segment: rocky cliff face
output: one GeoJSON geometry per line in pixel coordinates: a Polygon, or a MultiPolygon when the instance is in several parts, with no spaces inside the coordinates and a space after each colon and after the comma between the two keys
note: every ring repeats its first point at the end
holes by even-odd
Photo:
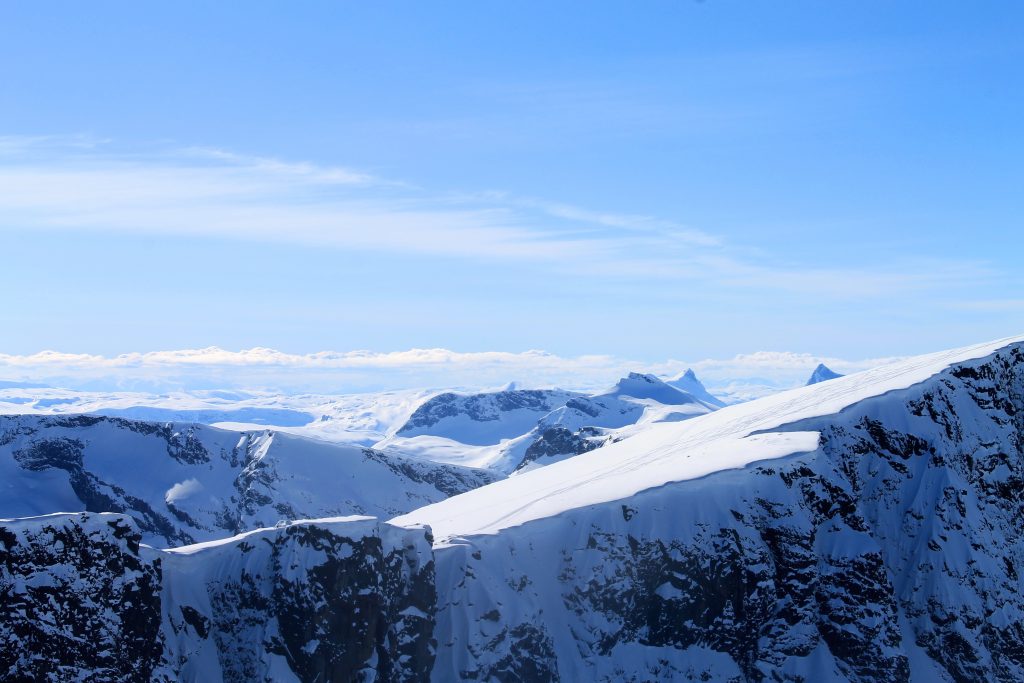
{"type": "Polygon", "coordinates": [[[918,681],[1024,681],[1024,605],[1019,574],[1024,560],[1024,356],[1016,345],[981,361],[959,364],[915,387],[858,402],[840,414],[803,420],[780,429],[821,433],[817,450],[643,492],[626,500],[580,508],[491,535],[454,540],[437,552],[442,596],[437,634],[440,646],[435,679],[546,680],[918,681]]]}
{"type": "Polygon", "coordinates": [[[366,517],[303,522],[167,552],[139,546],[140,535],[131,520],[123,515],[78,513],[0,522],[0,677],[5,680],[164,681],[425,681],[434,659],[434,569],[428,531],[396,528],[366,517]]]}
{"type": "Polygon", "coordinates": [[[428,678],[434,655],[433,629],[435,604],[434,569],[428,532],[394,528],[370,518],[350,518],[293,524],[275,529],[254,532],[223,541],[191,546],[161,553],[166,575],[163,594],[165,644],[168,670],[180,680],[416,681],[428,678]]]}
{"type": "Polygon", "coordinates": [[[129,680],[148,680],[159,665],[162,651],[159,638],[161,570],[160,564],[140,556],[139,535],[132,522],[117,514],[52,515],[31,519],[0,521],[0,679],[13,681],[70,680],[94,681],[129,680]]]}

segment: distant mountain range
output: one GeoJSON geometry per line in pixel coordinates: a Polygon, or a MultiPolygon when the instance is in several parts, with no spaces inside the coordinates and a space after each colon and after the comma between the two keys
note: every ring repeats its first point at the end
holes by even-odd
{"type": "Polygon", "coordinates": [[[628,436],[630,427],[642,422],[679,421],[719,409],[717,403],[704,401],[649,374],[631,373],[607,390],[593,395],[557,390],[506,390],[473,394],[443,393],[425,401],[392,436],[377,445],[386,452],[414,452],[430,459],[488,468],[507,474],[544,465],[588,452],[602,445],[628,436]]]}
{"type": "MultiPolygon", "coordinates": [[[[260,395],[261,406],[308,412],[316,424],[336,418],[381,436],[378,448],[315,439],[265,427],[239,430],[121,416],[39,413],[68,403],[0,417],[0,679],[6,680],[565,681],[835,681],[901,683],[1024,680],[1024,531],[1024,337],[922,356],[735,405],[719,406],[690,372],[668,381],[635,372],[599,393],[507,388],[486,392],[403,394],[352,400],[350,414],[321,397],[277,402],[260,395]]],[[[207,398],[238,411],[236,397],[207,398]]]]}

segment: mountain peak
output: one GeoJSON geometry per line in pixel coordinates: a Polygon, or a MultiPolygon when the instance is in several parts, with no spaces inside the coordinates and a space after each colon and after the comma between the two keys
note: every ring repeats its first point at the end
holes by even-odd
{"type": "Polygon", "coordinates": [[[622,377],[608,390],[601,395],[627,395],[636,398],[646,398],[648,393],[665,389],[675,389],[670,387],[661,379],[652,374],[636,372],[630,372],[622,377]]]}
{"type": "Polygon", "coordinates": [[[841,377],[844,375],[835,372],[822,363],[820,362],[811,375],[806,384],[808,386],[841,377]]]}
{"type": "Polygon", "coordinates": [[[599,397],[627,398],[644,400],[649,399],[665,405],[680,405],[700,402],[700,398],[676,386],[669,384],[652,374],[646,373],[630,372],[627,376],[622,378],[609,390],[599,395],[599,397]]]}
{"type": "Polygon", "coordinates": [[[692,368],[688,368],[686,371],[674,378],[667,381],[668,385],[693,396],[704,403],[717,407],[725,407],[725,403],[710,393],[696,375],[692,368]]]}

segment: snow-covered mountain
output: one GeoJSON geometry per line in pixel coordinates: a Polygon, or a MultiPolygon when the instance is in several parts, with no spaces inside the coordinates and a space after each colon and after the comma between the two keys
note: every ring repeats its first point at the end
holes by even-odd
{"type": "MultiPolygon", "coordinates": [[[[364,518],[303,522],[165,552],[138,546],[142,533],[127,518],[86,513],[0,522],[0,677],[189,680],[243,680],[716,681],[997,682],[1024,681],[1024,524],[1024,338],[1015,338],[907,360],[679,421],[647,419],[628,426],[629,436],[588,452],[415,509],[383,523],[364,518]]],[[[163,458],[192,457],[187,435],[163,440],[163,458]]],[[[50,480],[35,479],[33,493],[67,484],[71,470],[49,467],[50,480]]],[[[601,400],[646,400],[613,389],[601,400]]],[[[42,464],[23,443],[24,462],[42,464]]],[[[657,404],[660,412],[690,404],[657,404]]]]}
{"type": "Polygon", "coordinates": [[[666,383],[692,396],[705,403],[718,407],[723,407],[727,404],[711,394],[697,377],[695,373],[692,369],[687,369],[686,371],[666,381],[666,383]]]}
{"type": "Polygon", "coordinates": [[[611,389],[596,395],[573,398],[564,405],[542,418],[537,425],[520,443],[527,444],[521,455],[516,452],[516,471],[523,471],[546,465],[588,452],[606,444],[627,438],[641,429],[647,423],[685,420],[716,410],[718,406],[703,401],[649,374],[631,373],[615,384],[611,389]]]}
{"type": "Polygon", "coordinates": [[[451,393],[440,394],[424,402],[394,436],[377,443],[382,450],[415,453],[433,460],[486,468],[505,474],[533,468],[585,453],[613,440],[625,438],[630,434],[622,428],[646,422],[683,420],[715,410],[718,406],[698,399],[650,374],[629,373],[608,390],[592,395],[556,390],[511,390],[466,395],[451,393]]]}
{"type": "Polygon", "coordinates": [[[427,435],[450,439],[464,444],[480,446],[496,445],[504,440],[520,436],[531,429],[540,418],[579,394],[558,390],[510,390],[472,394],[443,393],[433,397],[421,404],[397,432],[398,437],[411,437],[427,435]]]}
{"type": "Polygon", "coordinates": [[[1016,681],[1024,679],[1024,604],[1019,575],[1024,556],[1024,340],[1014,339],[918,358],[724,409],[687,422],[654,424],[628,440],[428,506],[392,521],[402,525],[429,525],[435,533],[439,604],[435,632],[439,645],[433,679],[586,680],[1016,681]]]}
{"type": "Polygon", "coordinates": [[[843,377],[844,375],[835,372],[822,363],[819,363],[814,370],[805,385],[808,386],[822,382],[843,377]]]}
{"type": "Polygon", "coordinates": [[[135,519],[147,543],[177,545],[218,538],[286,520],[360,514],[389,517],[496,480],[493,473],[378,452],[367,448],[332,444],[276,432],[233,432],[202,425],[146,422],[99,416],[0,416],[0,517],[23,517],[59,511],[125,512],[135,519]]]}
{"type": "MultiPolygon", "coordinates": [[[[632,373],[609,390],[596,395],[558,389],[520,389],[511,384],[499,390],[471,392],[412,390],[336,395],[300,394],[280,395],[257,391],[223,390],[180,391],[164,395],[129,392],[80,391],[31,385],[0,387],[0,415],[98,415],[142,421],[206,424],[236,431],[270,430],[344,444],[373,447],[402,456],[413,456],[444,463],[493,469],[503,474],[581,453],[612,438],[606,431],[645,421],[686,418],[721,404],[696,383],[701,396],[696,403],[653,376],[632,373]],[[565,434],[563,425],[546,437],[537,428],[544,418],[578,398],[583,402],[577,426],[565,434]],[[678,406],[670,411],[658,410],[663,405],[678,406]]],[[[559,420],[551,415],[548,427],[559,420]]]]}

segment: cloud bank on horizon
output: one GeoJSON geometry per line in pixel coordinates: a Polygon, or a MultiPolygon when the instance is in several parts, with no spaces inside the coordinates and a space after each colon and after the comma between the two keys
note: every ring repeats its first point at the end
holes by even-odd
{"type": "Polygon", "coordinates": [[[628,371],[641,371],[669,378],[691,368],[710,386],[736,398],[750,398],[762,393],[801,385],[817,364],[823,363],[845,374],[874,367],[893,360],[889,358],[850,360],[796,353],[761,351],[725,359],[675,360],[647,363],[604,355],[565,357],[539,350],[520,352],[458,352],[441,348],[386,352],[356,351],[291,354],[265,347],[234,351],[213,347],[207,348],[122,354],[109,356],[48,351],[26,355],[0,354],[0,381],[45,384],[73,389],[162,391],[216,389],[245,389],[292,393],[348,393],[423,388],[491,388],[514,382],[522,388],[549,386],[591,390],[606,387],[628,371]]]}

